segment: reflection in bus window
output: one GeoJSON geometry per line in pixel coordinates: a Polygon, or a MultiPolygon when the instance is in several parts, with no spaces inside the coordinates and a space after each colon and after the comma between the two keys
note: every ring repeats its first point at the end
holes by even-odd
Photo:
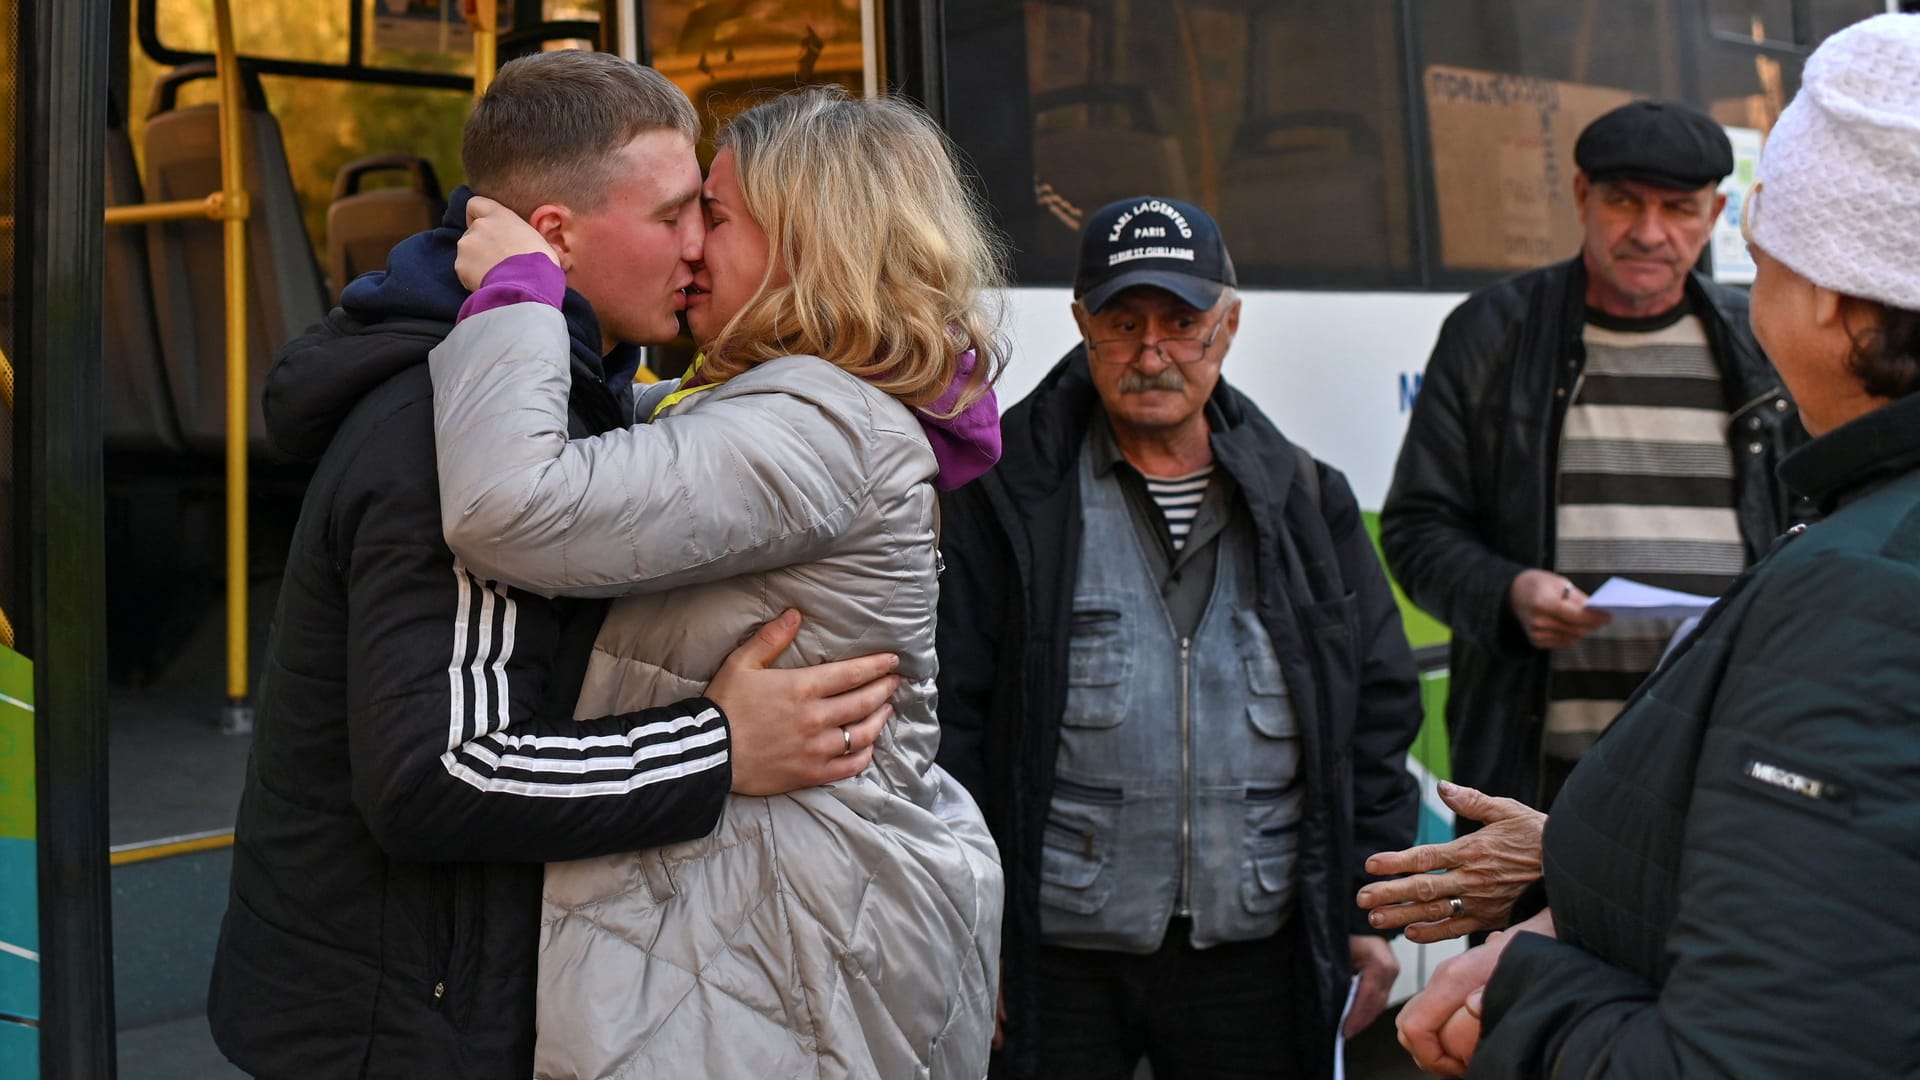
{"type": "Polygon", "coordinates": [[[1783,0],[1715,0],[1697,7],[1672,0],[1424,0],[1412,7],[1421,104],[1426,113],[1436,238],[1436,284],[1470,284],[1494,273],[1544,264],[1573,254],[1580,237],[1571,189],[1573,140],[1584,125],[1612,106],[1637,97],[1672,98],[1696,103],[1725,126],[1765,134],[1798,86],[1800,55],[1826,34],[1879,8],[1870,0],[1812,3],[1783,0]],[[1814,41],[1795,42],[1796,13],[1802,30],[1817,25],[1814,41]]]}
{"type": "MultiPolygon", "coordinates": [[[[374,153],[408,153],[428,159],[447,189],[463,181],[458,140],[471,99],[464,91],[285,76],[263,76],[268,106],[280,124],[293,179],[314,251],[327,251],[326,219],[336,177],[343,164],[374,153]]],[[[249,55],[345,62],[349,11],[345,5],[281,0],[235,6],[235,29],[240,49],[249,55]],[[311,40],[338,40],[341,48],[318,57],[311,40]]],[[[167,46],[188,51],[212,47],[212,13],[208,4],[161,0],[158,10],[158,36],[167,46]]],[[[367,62],[378,67],[463,73],[471,70],[471,52],[401,51],[379,47],[373,19],[368,20],[367,62]]],[[[137,153],[143,150],[145,125],[152,85],[162,70],[135,41],[132,46],[128,110],[129,134],[137,153]]],[[[214,101],[215,83],[208,79],[182,90],[182,106],[214,101]]],[[[369,5],[390,0],[361,0],[369,5]]]]}
{"type": "Polygon", "coordinates": [[[1442,260],[1449,268],[1515,270],[1537,267],[1565,257],[1579,247],[1582,238],[1572,198],[1572,148],[1580,131],[1593,119],[1633,98],[1628,91],[1434,64],[1425,70],[1423,88],[1432,148],[1432,170],[1442,260]]]}
{"type": "MultiPolygon", "coordinates": [[[[1068,277],[1077,233],[1085,214],[1115,199],[1149,192],[1188,199],[1213,212],[1226,234],[1243,284],[1387,285],[1410,280],[1414,272],[1394,4],[1332,0],[1263,5],[1196,0],[1151,5],[1112,0],[1055,0],[1024,4],[1033,207],[1028,236],[1018,236],[1024,281],[1068,277]]],[[[1002,202],[1019,193],[996,191],[1002,202]]]]}
{"type": "Polygon", "coordinates": [[[1792,0],[1706,0],[1705,6],[1709,27],[1713,34],[1756,42],[1774,42],[1791,45],[1798,42],[1795,23],[1795,8],[1805,6],[1792,0]]]}
{"type": "Polygon", "coordinates": [[[805,85],[839,84],[858,96],[866,90],[866,50],[860,0],[794,0],[776,5],[752,5],[726,0],[654,0],[643,5],[648,62],[682,89],[694,103],[706,127],[700,158],[710,160],[712,139],[718,125],[766,94],[805,85]]]}

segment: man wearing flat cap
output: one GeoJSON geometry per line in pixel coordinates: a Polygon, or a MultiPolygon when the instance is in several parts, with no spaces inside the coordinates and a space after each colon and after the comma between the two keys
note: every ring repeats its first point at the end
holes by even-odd
{"type": "Polygon", "coordinates": [[[1784,449],[1804,438],[1793,405],[1749,329],[1747,297],[1693,272],[1726,199],[1715,190],[1734,165],[1729,140],[1714,120],[1679,102],[1635,101],[1592,121],[1576,141],[1573,192],[1584,231],[1583,250],[1571,260],[1510,278],[1468,297],[1447,319],[1429,361],[1382,516],[1382,541],[1389,567],[1409,596],[1452,629],[1448,718],[1456,782],[1546,809],[1571,769],[1659,660],[1678,622],[1658,619],[1618,620],[1585,608],[1589,593],[1610,577],[1715,597],[1783,530],[1787,509],[1773,470],[1784,449]]]}
{"type": "Polygon", "coordinates": [[[1072,311],[1085,339],[1003,421],[1003,455],[996,469],[946,499],[938,630],[941,761],[980,801],[1002,851],[1008,880],[1002,977],[1006,1023],[997,1076],[1129,1080],[1143,1056],[1160,1078],[1318,1080],[1331,1074],[1334,1028],[1358,974],[1349,1034],[1381,1013],[1397,968],[1387,941],[1352,904],[1367,856],[1412,842],[1418,798],[1404,759],[1421,717],[1415,672],[1392,595],[1346,479],[1290,442],[1220,374],[1242,317],[1232,262],[1217,226],[1200,208],[1145,195],[1109,205],[1087,217],[1072,311]]]}

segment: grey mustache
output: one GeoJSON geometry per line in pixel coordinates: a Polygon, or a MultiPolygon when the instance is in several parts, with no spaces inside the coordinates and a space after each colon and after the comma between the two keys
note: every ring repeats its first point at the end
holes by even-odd
{"type": "Polygon", "coordinates": [[[1138,393],[1156,391],[1183,392],[1188,384],[1177,368],[1169,366],[1157,373],[1150,375],[1131,370],[1123,374],[1118,386],[1121,393],[1138,393]]]}

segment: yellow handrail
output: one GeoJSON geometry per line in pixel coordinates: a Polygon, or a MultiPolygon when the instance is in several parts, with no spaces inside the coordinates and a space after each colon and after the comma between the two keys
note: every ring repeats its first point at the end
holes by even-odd
{"type": "Polygon", "coordinates": [[[474,96],[476,100],[484,95],[497,70],[498,16],[498,0],[467,0],[467,18],[473,34],[474,66],[474,96]]]}
{"type": "MultiPolygon", "coordinates": [[[[203,218],[221,220],[229,215],[229,204],[224,192],[215,192],[201,199],[127,205],[108,207],[105,211],[105,223],[110,226],[136,225],[203,218]]],[[[243,192],[240,213],[245,216],[243,192]]]]}
{"type": "Polygon", "coordinates": [[[227,418],[226,474],[228,698],[222,726],[231,731],[251,730],[251,714],[248,705],[248,567],[247,546],[248,421],[247,274],[246,221],[250,210],[243,177],[241,93],[229,0],[213,0],[216,36],[216,72],[220,96],[219,113],[224,221],[227,361],[227,418]]]}

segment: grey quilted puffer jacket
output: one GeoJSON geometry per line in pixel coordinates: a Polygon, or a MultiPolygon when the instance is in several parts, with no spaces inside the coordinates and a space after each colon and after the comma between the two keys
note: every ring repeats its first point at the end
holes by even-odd
{"type": "Polygon", "coordinates": [[[773,798],[732,797],[714,834],[670,848],[548,866],[541,931],[537,1066],[538,1077],[885,1078],[984,1077],[993,1023],[1002,898],[999,857],[978,808],[962,787],[936,764],[934,454],[908,408],[822,359],[797,355],[772,361],[671,406],[660,421],[581,441],[567,441],[568,342],[558,310],[524,302],[465,320],[432,355],[443,524],[448,542],[473,573],[552,595],[616,596],[592,656],[575,716],[603,715],[698,694],[734,647],[788,606],[807,618],[784,662],[799,665],[887,650],[900,655],[902,685],[869,769],[853,780],[773,798]]]}

